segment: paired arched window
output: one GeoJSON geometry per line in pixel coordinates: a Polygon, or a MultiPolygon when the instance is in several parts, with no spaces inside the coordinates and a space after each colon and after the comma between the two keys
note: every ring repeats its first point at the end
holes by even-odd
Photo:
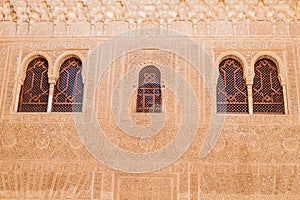
{"type": "Polygon", "coordinates": [[[161,88],[161,75],[160,71],[157,67],[150,65],[152,66],[147,66],[142,69],[139,73],[138,88],[137,101],[136,108],[137,112],[142,112],[146,113],[151,112],[161,112],[162,103],[161,88]]]}
{"type": "Polygon", "coordinates": [[[232,58],[229,58],[222,61],[219,66],[219,75],[217,87],[217,113],[248,113],[248,100],[247,87],[243,75],[243,69],[240,63],[236,60],[232,58]]]}
{"type": "Polygon", "coordinates": [[[20,112],[46,112],[47,110],[49,92],[48,73],[48,61],[44,58],[40,57],[35,59],[30,62],[27,68],[26,72],[26,76],[23,84],[21,87],[19,103],[18,110],[20,112]]]}
{"type": "Polygon", "coordinates": [[[58,80],[54,86],[54,93],[50,95],[49,91],[50,85],[48,81],[48,63],[46,59],[41,57],[35,59],[30,62],[27,68],[26,75],[24,83],[21,87],[19,103],[18,112],[46,112],[51,109],[47,107],[50,107],[52,102],[52,112],[81,112],[82,110],[83,93],[82,66],[82,62],[77,58],[73,57],[68,59],[64,61],[60,68],[58,80]],[[49,95],[53,96],[53,101],[48,103],[49,95]]]}
{"type": "MultiPolygon", "coordinates": [[[[252,87],[253,113],[269,113],[284,114],[284,102],[283,89],[280,84],[278,70],[276,65],[271,59],[263,58],[258,60],[255,64],[254,68],[255,74],[252,87]]],[[[248,113],[249,111],[247,88],[243,75],[243,70],[241,64],[236,60],[232,58],[229,58],[222,61],[219,66],[219,75],[217,87],[217,113],[248,113]]]]}
{"type": "Polygon", "coordinates": [[[82,69],[82,62],[78,59],[73,57],[68,59],[64,61],[60,68],[59,77],[56,84],[54,88],[53,102],[52,109],[53,112],[82,112],[83,90],[82,69]]]}
{"type": "Polygon", "coordinates": [[[276,64],[271,60],[266,58],[262,58],[256,62],[255,67],[255,75],[253,85],[253,113],[280,113],[284,114],[284,103],[283,90],[278,77],[278,72],[276,64]]]}

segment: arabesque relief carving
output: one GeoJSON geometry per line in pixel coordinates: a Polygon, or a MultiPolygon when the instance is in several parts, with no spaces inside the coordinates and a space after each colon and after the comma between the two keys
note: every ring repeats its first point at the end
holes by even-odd
{"type": "Polygon", "coordinates": [[[125,1],[117,0],[113,2],[109,1],[102,2],[100,1],[89,1],[85,4],[83,0],[77,1],[66,1],[62,0],[54,1],[44,0],[31,3],[25,0],[19,1],[5,0],[0,8],[0,22],[12,22],[21,27],[24,23],[30,26],[39,23],[50,22],[59,27],[60,22],[68,26],[78,22],[85,22],[90,24],[92,30],[99,22],[106,28],[112,22],[126,22],[130,28],[141,28],[143,23],[150,23],[159,24],[158,28],[160,27],[168,28],[173,22],[190,22],[195,26],[202,23],[210,24],[216,21],[226,21],[235,25],[241,22],[249,23],[258,21],[274,23],[284,22],[288,27],[291,22],[300,20],[300,1],[286,1],[280,0],[272,1],[266,0],[244,1],[227,0],[223,1],[195,1],[183,0],[173,1],[169,3],[165,2],[145,2],[125,1]]]}

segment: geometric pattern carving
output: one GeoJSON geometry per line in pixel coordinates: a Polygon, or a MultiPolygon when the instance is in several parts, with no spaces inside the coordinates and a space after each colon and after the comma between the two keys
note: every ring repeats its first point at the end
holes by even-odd
{"type": "Polygon", "coordinates": [[[241,64],[236,60],[232,58],[228,58],[221,62],[219,66],[219,75],[217,89],[217,113],[248,113],[248,100],[247,87],[243,75],[243,70],[241,64]]]}
{"type": "Polygon", "coordinates": [[[54,112],[81,112],[82,110],[83,91],[82,68],[82,62],[78,59],[73,57],[68,59],[61,65],[59,77],[55,86],[54,89],[53,103],[52,110],[54,112]]]}
{"type": "Polygon", "coordinates": [[[161,94],[161,88],[160,83],[161,75],[160,71],[157,67],[153,66],[146,66],[140,71],[139,76],[139,84],[137,98],[137,112],[161,112],[162,99],[161,94]]]}
{"type": "Polygon", "coordinates": [[[278,71],[276,65],[271,59],[264,58],[257,61],[255,65],[255,74],[253,86],[253,113],[275,113],[284,114],[284,107],[283,90],[278,77],[278,71]]]}
{"type": "Polygon", "coordinates": [[[49,92],[48,73],[48,63],[46,59],[42,58],[37,58],[32,61],[28,65],[25,78],[24,83],[21,87],[19,103],[18,112],[46,112],[47,108],[49,92]]]}
{"type": "MultiPolygon", "coordinates": [[[[8,182],[11,184],[3,184],[3,188],[1,188],[2,184],[0,186],[0,199],[92,199],[90,184],[91,186],[93,178],[97,178],[97,185],[101,185],[98,180],[101,179],[101,174],[97,173],[93,176],[92,172],[73,172],[69,173],[64,171],[59,171],[55,172],[49,171],[38,172],[34,171],[10,172],[4,172],[0,171],[0,181],[8,182]]],[[[94,197],[100,199],[99,195],[94,195],[94,197]]]]}
{"type": "Polygon", "coordinates": [[[175,200],[177,196],[176,191],[177,181],[174,175],[170,175],[167,177],[161,177],[153,175],[152,178],[146,175],[142,177],[138,177],[124,176],[118,177],[118,186],[119,186],[117,195],[118,199],[126,199],[130,200],[141,199],[152,199],[156,200],[158,199],[171,200],[175,200]],[[142,193],[136,191],[144,191],[142,193]]]}
{"type": "Polygon", "coordinates": [[[274,20],[287,22],[300,19],[299,11],[300,5],[297,0],[272,0],[233,1],[226,0],[222,1],[214,0],[197,1],[191,0],[162,1],[165,3],[157,0],[153,1],[134,1],[126,0],[100,1],[93,0],[85,1],[80,1],[75,5],[70,1],[40,1],[39,6],[36,1],[24,1],[8,0],[4,1],[1,22],[10,22],[15,21],[19,24],[29,22],[32,24],[38,22],[53,22],[57,24],[61,22],[70,24],[77,21],[86,22],[88,21],[94,24],[98,22],[125,21],[132,23],[136,22],[140,24],[146,21],[149,23],[157,22],[170,24],[177,19],[190,21],[194,23],[200,21],[208,22],[221,19],[229,20],[235,23],[242,20],[249,21],[262,21],[267,20],[273,22],[274,20]],[[251,7],[251,12],[248,11],[251,7]]]}

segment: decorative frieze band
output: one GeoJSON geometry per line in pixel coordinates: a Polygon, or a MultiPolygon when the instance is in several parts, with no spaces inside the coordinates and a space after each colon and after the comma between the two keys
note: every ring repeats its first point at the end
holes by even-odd
{"type": "MultiPolygon", "coordinates": [[[[47,31],[44,33],[39,33],[36,35],[44,35],[51,32],[55,35],[67,35],[71,32],[78,31],[83,24],[83,29],[90,28],[89,32],[93,35],[100,30],[105,36],[109,30],[108,25],[114,22],[125,22],[127,25],[127,29],[142,28],[148,28],[151,23],[153,27],[164,28],[168,28],[175,23],[188,22],[193,26],[194,32],[202,26],[210,32],[216,32],[213,28],[207,27],[218,21],[227,22],[220,24],[223,30],[227,33],[226,29],[230,29],[226,23],[230,23],[235,26],[242,22],[247,26],[252,22],[268,22],[271,24],[283,23],[289,26],[291,22],[295,22],[300,21],[300,2],[291,0],[287,1],[279,0],[254,0],[250,1],[224,0],[190,0],[158,1],[132,1],[124,0],[106,1],[104,2],[92,0],[80,1],[59,0],[55,1],[44,0],[31,2],[24,0],[19,1],[13,0],[5,0],[0,9],[0,24],[5,24],[5,30],[0,30],[0,35],[13,35],[8,33],[13,30],[13,26],[8,26],[10,22],[18,28],[17,32],[22,35],[33,34],[42,30],[47,31]],[[75,22],[78,26],[72,26],[75,22]],[[85,27],[85,23],[90,24],[85,27]],[[36,24],[42,24],[37,27],[36,24]]],[[[262,26],[266,29],[277,29],[271,26],[262,26]]],[[[119,25],[115,25],[112,29],[117,29],[119,25]]],[[[119,27],[121,31],[126,31],[123,27],[119,27]]],[[[250,27],[250,31],[256,27],[250,27]]],[[[240,32],[238,28],[235,32],[240,32]]],[[[198,35],[202,30],[198,30],[198,35]]],[[[78,34],[82,36],[87,34],[78,34]]],[[[120,30],[113,30],[116,32],[120,30]]]]}

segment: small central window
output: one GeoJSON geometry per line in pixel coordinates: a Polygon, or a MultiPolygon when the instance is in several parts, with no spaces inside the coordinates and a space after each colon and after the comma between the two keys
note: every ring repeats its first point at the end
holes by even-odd
{"type": "Polygon", "coordinates": [[[157,67],[153,66],[146,66],[140,71],[139,76],[139,84],[137,98],[137,112],[142,112],[146,113],[151,112],[157,112],[155,113],[161,112],[162,99],[161,96],[161,75],[160,71],[157,67]]]}

